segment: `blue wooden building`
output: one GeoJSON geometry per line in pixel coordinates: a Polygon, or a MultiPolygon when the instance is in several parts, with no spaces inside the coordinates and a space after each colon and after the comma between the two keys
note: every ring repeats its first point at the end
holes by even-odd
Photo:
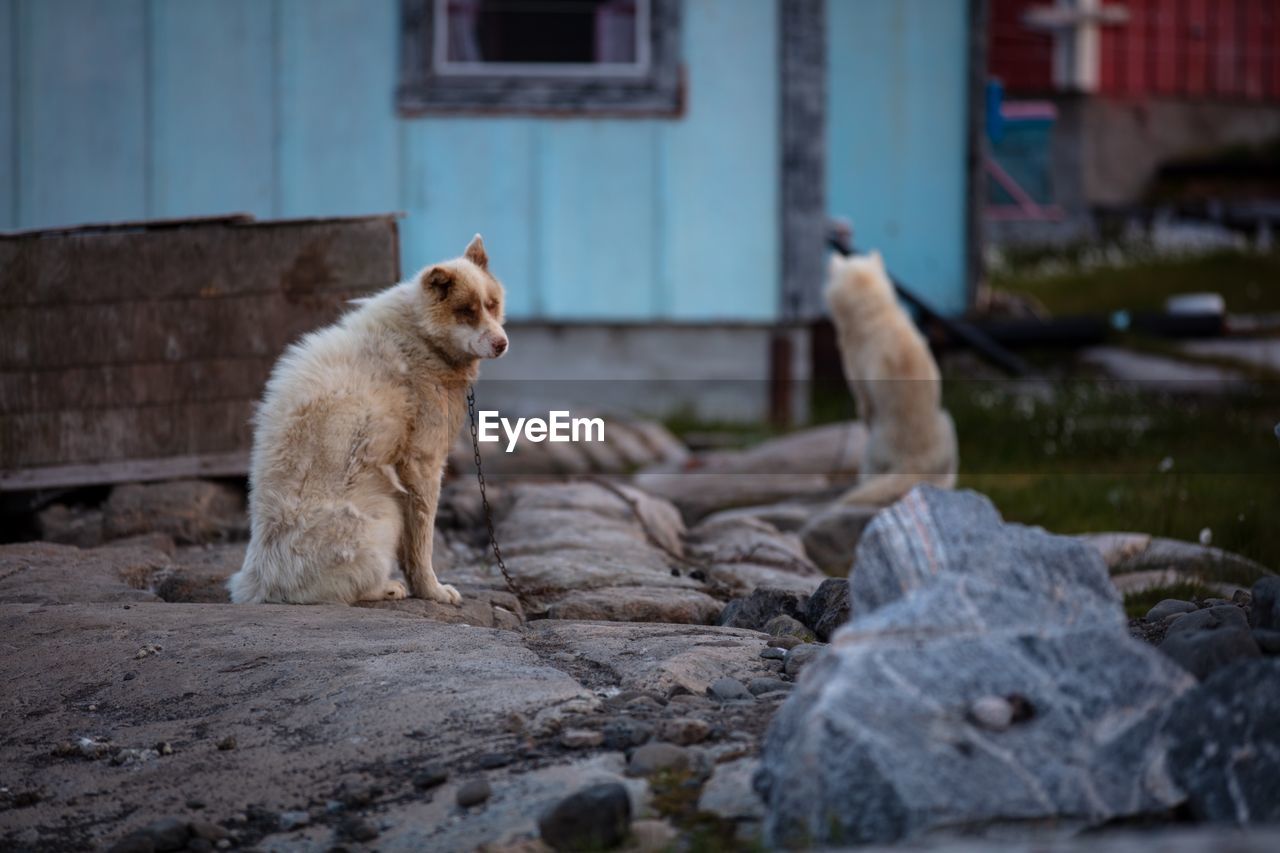
{"type": "Polygon", "coordinates": [[[860,245],[881,248],[893,269],[948,314],[964,310],[972,281],[973,233],[969,206],[973,25],[980,0],[346,0],[0,0],[0,230],[37,229],[91,222],[190,217],[244,211],[266,219],[401,211],[402,266],[406,271],[459,252],[474,232],[482,232],[509,293],[509,315],[532,330],[662,330],[687,339],[672,370],[699,362],[696,328],[741,329],[740,346],[765,358],[746,374],[767,375],[765,334],[819,312],[825,215],[852,218],[860,245]],[[521,14],[553,7],[577,17],[587,35],[567,36],[521,14]]]}

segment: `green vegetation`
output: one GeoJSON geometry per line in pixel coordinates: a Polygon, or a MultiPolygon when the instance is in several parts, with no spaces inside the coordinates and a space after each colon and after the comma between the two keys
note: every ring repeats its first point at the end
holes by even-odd
{"type": "Polygon", "coordinates": [[[1280,502],[1280,445],[1273,430],[1280,421],[1280,387],[1268,382],[1249,392],[1193,397],[1136,389],[1130,384],[1077,381],[1061,383],[1042,393],[1016,393],[1005,383],[952,381],[946,390],[947,404],[956,420],[961,446],[961,485],[987,493],[1007,518],[1063,533],[1126,530],[1196,542],[1207,529],[1214,545],[1280,569],[1280,526],[1273,521],[1280,502]]]}
{"type": "Polygon", "coordinates": [[[1054,315],[1107,314],[1119,310],[1161,310],[1168,295],[1195,292],[1217,292],[1223,296],[1231,313],[1263,313],[1280,311],[1280,251],[1262,252],[1223,250],[1197,256],[1125,258],[1122,250],[1102,251],[1083,247],[1057,251],[1052,256],[1036,250],[1010,254],[1002,270],[992,272],[991,284],[996,289],[1027,294],[1040,302],[1054,315]],[[1100,266],[1089,262],[1090,255],[1101,255],[1104,262],[1100,266]]]}

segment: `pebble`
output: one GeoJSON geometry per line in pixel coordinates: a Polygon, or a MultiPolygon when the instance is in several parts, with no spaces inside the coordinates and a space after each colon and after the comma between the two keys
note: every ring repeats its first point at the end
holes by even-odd
{"type": "Polygon", "coordinates": [[[207,821],[193,821],[189,824],[191,832],[194,836],[208,840],[212,842],[216,842],[227,837],[228,833],[224,828],[214,823],[207,821]]]}
{"type": "Polygon", "coordinates": [[[1008,700],[999,696],[984,696],[974,701],[970,706],[969,715],[972,721],[978,725],[991,731],[1006,731],[1013,723],[1014,709],[1008,700]]]}
{"type": "Polygon", "coordinates": [[[653,742],[640,747],[633,752],[626,770],[627,775],[634,777],[649,776],[662,770],[688,770],[692,763],[689,751],[683,747],[663,742],[653,742]]]}
{"type": "Polygon", "coordinates": [[[219,751],[229,751],[237,748],[237,743],[236,738],[232,736],[228,736],[217,742],[216,746],[219,751]]]}
{"type": "Polygon", "coordinates": [[[423,767],[413,776],[412,781],[413,787],[423,790],[436,787],[448,780],[448,770],[440,764],[428,764],[423,767]]]}
{"type": "Polygon", "coordinates": [[[539,831],[543,841],[557,851],[578,850],[605,850],[619,845],[629,834],[631,815],[631,802],[626,788],[621,783],[612,782],[593,785],[578,791],[562,800],[542,815],[538,822],[539,831]]]}
{"type": "Polygon", "coordinates": [[[484,779],[474,779],[464,784],[458,789],[456,797],[457,804],[464,808],[469,808],[480,804],[488,800],[492,793],[491,787],[488,781],[484,779]]]}
{"type": "Polygon", "coordinates": [[[783,671],[788,675],[794,677],[810,662],[823,652],[825,646],[817,644],[804,644],[796,647],[789,651],[785,660],[783,671]]]}
{"type": "Polygon", "coordinates": [[[187,821],[177,818],[163,818],[125,836],[109,849],[110,853],[150,853],[154,850],[158,853],[181,850],[186,847],[191,835],[191,828],[187,821]]]}
{"type": "Polygon", "coordinates": [[[559,739],[562,746],[569,749],[582,749],[598,747],[604,743],[605,737],[603,732],[589,729],[567,729],[561,733],[559,739]]]}
{"type": "Polygon", "coordinates": [[[783,691],[789,691],[793,688],[793,684],[776,678],[760,677],[751,680],[748,685],[748,689],[751,694],[758,697],[764,694],[769,693],[783,691]]]}
{"type": "Polygon", "coordinates": [[[482,769],[490,770],[504,767],[510,764],[515,760],[515,756],[509,753],[487,753],[481,755],[477,761],[478,766],[482,769]]]}
{"type": "Polygon", "coordinates": [[[786,637],[793,638],[802,642],[811,642],[817,638],[813,632],[797,619],[785,614],[781,614],[769,620],[764,627],[764,631],[774,637],[786,637]]]}
{"type": "Polygon", "coordinates": [[[1173,599],[1164,599],[1152,607],[1145,616],[1146,620],[1152,622],[1161,621],[1174,614],[1181,614],[1194,611],[1199,608],[1193,603],[1188,601],[1173,599]]]}
{"type": "Polygon", "coordinates": [[[1252,636],[1262,652],[1267,655],[1280,655],[1280,630],[1256,628],[1252,632],[1252,636]]]}
{"type": "Polygon", "coordinates": [[[350,817],[339,826],[339,834],[343,837],[358,842],[367,842],[376,839],[380,832],[379,828],[369,820],[358,817],[350,817]]]}
{"type": "Polygon", "coordinates": [[[639,746],[645,743],[652,737],[653,727],[645,723],[626,717],[621,717],[607,723],[604,729],[604,744],[611,749],[626,749],[633,746],[639,746]]]}
{"type": "Polygon", "coordinates": [[[760,654],[760,658],[767,660],[784,660],[787,650],[780,647],[771,646],[765,648],[760,654]]]}
{"type": "Polygon", "coordinates": [[[699,743],[705,740],[710,733],[711,729],[710,725],[701,719],[689,717],[680,717],[659,722],[657,729],[657,736],[663,740],[672,743],[685,746],[699,743]]]}
{"type": "Polygon", "coordinates": [[[791,693],[790,689],[783,691],[776,691],[759,694],[756,700],[763,702],[781,701],[787,699],[791,693]]]}
{"type": "Polygon", "coordinates": [[[770,639],[770,645],[776,647],[781,648],[785,650],[789,650],[806,643],[797,637],[787,636],[775,636],[770,639]]]}
{"type": "Polygon", "coordinates": [[[708,688],[708,695],[723,701],[748,700],[755,698],[739,680],[728,677],[722,677],[711,683],[708,688]]]}

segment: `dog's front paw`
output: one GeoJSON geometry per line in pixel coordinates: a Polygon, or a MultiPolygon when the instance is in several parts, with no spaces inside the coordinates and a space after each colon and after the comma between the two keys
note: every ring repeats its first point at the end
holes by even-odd
{"type": "Polygon", "coordinates": [[[382,592],[382,598],[385,600],[401,600],[408,597],[408,592],[403,582],[396,580],[389,582],[382,592]]]}
{"type": "Polygon", "coordinates": [[[462,600],[462,596],[452,585],[444,584],[438,584],[426,590],[425,598],[443,604],[456,605],[460,604],[462,600]]]}

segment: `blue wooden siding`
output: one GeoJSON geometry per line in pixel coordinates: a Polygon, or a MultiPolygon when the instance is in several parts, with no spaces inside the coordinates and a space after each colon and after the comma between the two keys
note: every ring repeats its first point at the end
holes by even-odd
{"type": "Polygon", "coordinates": [[[829,0],[829,59],[828,206],[833,214],[852,218],[859,247],[880,248],[891,270],[945,312],[958,313],[965,308],[966,134],[968,4],[959,0],[829,0]]]}
{"type": "Polygon", "coordinates": [[[777,315],[779,273],[776,4],[773,0],[688,0],[683,31],[690,110],[680,119],[402,118],[395,114],[399,3],[387,0],[0,0],[0,193],[0,229],[53,227],[88,222],[248,211],[260,217],[324,216],[402,210],[402,260],[406,271],[457,254],[476,230],[485,233],[496,268],[507,282],[512,316],[557,319],[773,320],[777,315]]]}

